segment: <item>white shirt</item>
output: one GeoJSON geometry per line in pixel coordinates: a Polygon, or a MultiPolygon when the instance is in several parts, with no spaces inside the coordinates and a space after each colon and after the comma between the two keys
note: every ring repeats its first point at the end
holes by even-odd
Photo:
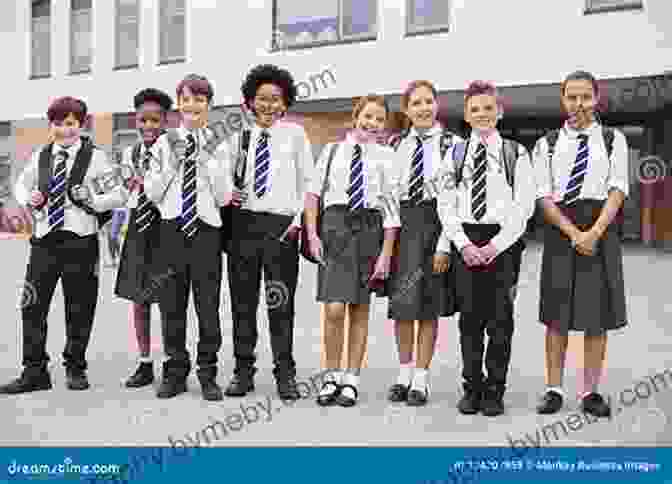
{"type": "Polygon", "coordinates": [[[566,123],[559,135],[555,147],[553,156],[549,167],[548,146],[546,138],[542,137],[537,141],[534,151],[534,165],[538,188],[537,193],[537,198],[552,197],[557,203],[563,199],[572,170],[574,166],[580,141],[577,136],[584,134],[589,136],[588,143],[589,156],[587,168],[579,198],[586,199],[607,200],[610,189],[618,189],[627,197],[629,193],[628,166],[628,150],[626,138],[620,131],[614,130],[613,152],[609,161],[603,137],[601,124],[594,123],[584,130],[574,130],[566,123]]]}
{"type": "MultiPolygon", "coordinates": [[[[473,132],[470,139],[468,152],[464,162],[463,179],[459,186],[454,187],[454,181],[450,187],[442,192],[439,198],[439,215],[443,225],[443,231],[436,250],[449,253],[451,239],[459,251],[471,242],[462,229],[462,223],[478,224],[500,224],[501,230],[491,241],[498,254],[506,250],[524,234],[528,219],[533,215],[536,188],[532,166],[526,149],[520,148],[514,176],[515,195],[507,181],[502,152],[502,139],[498,132],[493,135],[492,142],[487,145],[486,212],[482,219],[477,221],[472,217],[471,190],[473,182],[474,159],[480,140],[477,134],[473,132]]],[[[449,150],[451,180],[455,175],[455,164],[452,159],[455,146],[449,150]]]]}
{"type": "MultiPolygon", "coordinates": [[[[129,196],[128,191],[121,185],[104,194],[96,194],[91,188],[93,179],[113,171],[113,166],[109,161],[104,151],[94,147],[91,161],[82,183],[83,187],[89,187],[91,195],[91,206],[93,210],[99,213],[124,206],[129,196]]],[[[73,232],[81,237],[96,234],[99,228],[97,218],[72,204],[66,192],[64,210],[64,224],[62,230],[73,232]]],[[[33,154],[31,160],[19,177],[15,186],[15,196],[20,205],[26,207],[30,204],[32,191],[39,190],[39,159],[43,146],[33,154]]],[[[48,202],[39,213],[33,212],[33,225],[35,229],[34,234],[37,239],[49,234],[48,202]]],[[[69,177],[77,154],[81,146],[81,140],[67,148],[54,144],[52,150],[54,155],[62,150],[68,151],[68,156],[66,163],[66,181],[69,177]]],[[[55,162],[52,170],[56,169],[55,162]]]]}
{"type": "MultiPolygon", "coordinates": [[[[229,150],[226,140],[221,142],[213,157],[202,149],[206,142],[204,129],[189,131],[183,125],[176,130],[180,139],[186,140],[186,136],[191,133],[196,139],[198,153],[196,173],[197,183],[197,216],[205,223],[214,227],[221,227],[221,218],[219,208],[223,203],[226,193],[230,191],[227,181],[226,167],[229,150]]],[[[154,156],[150,169],[145,178],[145,191],[149,199],[155,203],[159,209],[163,220],[173,220],[182,215],[182,180],[184,172],[184,163],[180,164],[176,172],[171,165],[175,158],[168,141],[168,136],[165,134],[160,136],[150,149],[154,156]]]]}
{"type": "MultiPolygon", "coordinates": [[[[442,161],[440,151],[442,128],[439,124],[436,124],[424,134],[428,139],[423,140],[423,173],[425,181],[432,179],[440,179],[443,173],[448,173],[450,163],[449,163],[451,151],[448,149],[442,161]]],[[[397,189],[399,193],[400,200],[407,200],[409,187],[412,163],[412,158],[417,146],[417,137],[419,134],[415,128],[411,128],[407,137],[402,140],[396,151],[396,159],[394,168],[397,170],[396,178],[399,184],[397,189]]],[[[425,189],[423,199],[428,200],[434,198],[430,191],[425,189]]],[[[464,141],[460,137],[455,135],[453,138],[453,144],[464,141]]]]}
{"type": "MultiPolygon", "coordinates": [[[[374,143],[360,144],[362,151],[361,157],[363,166],[364,207],[383,210],[384,217],[383,228],[397,228],[401,226],[398,207],[399,201],[395,188],[398,184],[395,175],[394,163],[395,153],[390,147],[374,143]],[[393,210],[387,210],[383,199],[384,195],[397,207],[393,210]]],[[[325,208],[333,205],[342,204],[347,205],[349,201],[348,189],[350,185],[350,167],[356,142],[350,133],[343,142],[339,143],[332,162],[323,203],[325,208]]],[[[323,183],[326,173],[326,167],[333,142],[325,146],[315,167],[308,192],[320,196],[323,183]]]]}
{"type": "MultiPolygon", "coordinates": [[[[301,227],[301,215],[303,210],[306,188],[310,182],[310,176],[314,162],[311,144],[303,127],[296,123],[280,120],[268,128],[262,128],[256,124],[251,129],[244,183],[248,198],[241,208],[255,212],[294,216],[292,225],[301,227]],[[254,188],[256,148],[263,129],[270,135],[267,139],[270,158],[269,172],[266,182],[266,191],[262,198],[257,198],[254,188]]],[[[228,166],[228,186],[233,187],[234,175],[240,140],[242,131],[233,135],[231,141],[231,154],[228,166]]]]}
{"type": "MultiPolygon", "coordinates": [[[[143,172],[137,170],[133,161],[132,155],[136,145],[133,145],[126,148],[123,153],[121,163],[131,167],[132,171],[135,175],[139,175],[143,172]]],[[[160,161],[150,148],[147,148],[143,141],[141,145],[139,156],[139,162],[141,167],[144,162],[144,158],[147,152],[149,152],[151,157],[150,166],[151,168],[152,162],[160,163],[160,161]]],[[[138,203],[139,187],[135,187],[130,194],[127,205],[128,208],[136,208],[138,203]]]]}

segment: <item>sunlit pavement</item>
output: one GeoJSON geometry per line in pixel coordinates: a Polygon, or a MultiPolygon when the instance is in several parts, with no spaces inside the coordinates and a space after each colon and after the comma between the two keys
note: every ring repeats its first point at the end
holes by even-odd
{"type": "MultiPolygon", "coordinates": [[[[49,342],[54,390],[25,395],[0,397],[0,445],[63,445],[67,446],[170,445],[169,438],[183,445],[265,445],[509,445],[508,438],[547,445],[672,445],[672,370],[655,387],[647,377],[672,367],[672,345],[670,281],[672,255],[637,246],[628,246],[625,251],[625,272],[630,326],[610,337],[604,391],[612,397],[617,415],[610,421],[576,424],[577,402],[570,397],[563,412],[555,416],[537,417],[534,410],[544,378],[543,327],[536,322],[541,251],[537,243],[525,253],[518,300],[509,389],[505,398],[507,413],[502,417],[460,416],[454,406],[459,398],[459,349],[455,319],[442,319],[437,354],[431,372],[432,392],[429,406],[414,409],[385,401],[386,389],[397,377],[392,327],[386,320],[386,301],[380,299],[372,305],[368,361],[370,366],[363,372],[360,402],[356,408],[317,408],[313,396],[287,407],[275,397],[265,306],[260,306],[259,372],[256,392],[246,398],[204,403],[195,375],[189,378],[189,393],[168,401],[155,399],[154,388],[126,390],[121,383],[135,367],[136,349],[129,321],[129,303],[113,296],[115,269],[103,268],[98,311],[88,355],[91,389],[83,392],[67,391],[60,356],[64,340],[64,313],[61,289],[57,287],[49,322],[49,342]],[[549,426],[560,421],[555,439],[549,426]],[[213,423],[213,428],[203,436],[202,430],[213,423]]],[[[3,334],[0,344],[0,380],[6,381],[18,375],[21,352],[18,303],[28,252],[27,242],[20,240],[2,240],[2,276],[3,334]]],[[[316,272],[313,266],[303,262],[297,297],[295,351],[300,380],[307,380],[320,366],[319,308],[315,300],[316,272]]],[[[227,286],[223,286],[221,311],[224,336],[219,383],[225,386],[232,370],[231,320],[227,286]]],[[[572,340],[567,367],[566,390],[574,396],[582,363],[580,339],[572,340]]],[[[160,328],[156,312],[152,325],[155,356],[160,357],[160,328]]],[[[190,308],[189,343],[194,358],[196,317],[190,308]]]]}

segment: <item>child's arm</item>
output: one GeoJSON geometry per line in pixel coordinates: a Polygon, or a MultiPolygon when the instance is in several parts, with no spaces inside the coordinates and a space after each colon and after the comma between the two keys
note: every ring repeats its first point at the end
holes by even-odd
{"type": "Polygon", "coordinates": [[[18,178],[14,188],[15,197],[18,203],[23,207],[31,208],[32,206],[31,202],[32,192],[38,189],[38,170],[40,150],[36,150],[18,178]]]}
{"type": "Polygon", "coordinates": [[[177,175],[176,161],[175,156],[170,146],[166,135],[162,135],[156,142],[152,149],[154,154],[159,158],[160,162],[152,159],[150,169],[146,174],[144,182],[144,188],[148,198],[156,204],[160,204],[165,197],[168,188],[177,175]]]}
{"type": "Polygon", "coordinates": [[[302,223],[302,216],[306,194],[311,184],[311,175],[313,172],[314,161],[312,151],[312,147],[303,127],[299,127],[300,136],[298,138],[298,144],[296,164],[296,180],[297,194],[296,192],[297,213],[291,225],[294,227],[301,227],[302,223]]]}
{"type": "Polygon", "coordinates": [[[227,140],[223,140],[212,155],[205,155],[210,157],[207,163],[209,181],[213,196],[218,206],[223,206],[229,201],[227,195],[233,192],[233,182],[230,168],[232,165],[231,152],[229,144],[227,140]]]}
{"type": "MultiPolygon", "coordinates": [[[[118,183],[116,187],[106,193],[98,194],[93,191],[91,193],[90,203],[92,208],[99,213],[118,208],[124,207],[127,202],[129,197],[129,193],[123,183],[118,183]]],[[[91,186],[93,179],[100,177],[115,169],[109,161],[104,151],[94,148],[91,163],[91,168],[87,174],[87,181],[86,186],[91,186]]]]}
{"type": "Polygon", "coordinates": [[[456,172],[453,151],[457,145],[454,145],[448,152],[445,157],[447,180],[437,197],[437,209],[442,226],[442,231],[437,245],[436,252],[451,253],[451,242],[453,242],[459,251],[471,243],[471,242],[462,229],[462,221],[459,216],[458,207],[458,191],[459,187],[455,185],[456,172]]]}

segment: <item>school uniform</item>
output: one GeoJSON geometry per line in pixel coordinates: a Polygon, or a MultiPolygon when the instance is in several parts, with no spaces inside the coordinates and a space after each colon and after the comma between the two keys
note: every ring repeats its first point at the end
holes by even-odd
{"type": "MultiPolygon", "coordinates": [[[[360,144],[349,134],[344,141],[339,143],[334,154],[323,202],[324,211],[321,217],[319,235],[323,245],[323,256],[325,264],[318,267],[317,301],[324,303],[337,302],[352,304],[369,304],[372,291],[368,284],[384,241],[384,229],[401,227],[393,177],[394,152],[391,148],[372,143],[360,144]],[[388,201],[396,206],[388,209],[384,197],[388,197],[388,201]]],[[[327,144],[316,165],[309,192],[320,196],[326,172],[326,167],[333,144],[327,144]]]]}
{"type": "MultiPolygon", "coordinates": [[[[539,319],[565,335],[569,331],[582,331],[589,336],[601,335],[606,331],[625,327],[627,320],[622,262],[622,251],[617,224],[611,223],[596,245],[596,255],[586,256],[578,254],[568,238],[557,227],[547,224],[545,228],[541,278],[539,319]]],[[[552,159],[548,159],[548,143],[544,137],[539,140],[534,150],[535,169],[538,185],[537,198],[551,197],[566,216],[582,231],[588,231],[598,218],[611,190],[618,189],[627,197],[629,190],[627,141],[621,132],[614,130],[613,152],[609,160],[604,142],[601,125],[594,123],[584,130],[575,130],[566,124],[560,132],[552,159]]]]}
{"type": "MultiPolygon", "coordinates": [[[[131,192],[127,205],[129,212],[129,223],[121,254],[115,289],[115,295],[139,304],[150,304],[159,302],[159,292],[157,288],[157,274],[153,267],[153,260],[155,265],[160,243],[160,225],[161,215],[156,205],[150,201],[144,188],[138,187],[131,192]]],[[[139,152],[136,146],[129,147],[123,152],[122,164],[132,169],[134,173],[144,175],[150,168],[152,160],[158,160],[156,142],[149,148],[141,142],[139,152]],[[132,155],[137,152],[137,157],[132,155]]]]}
{"type": "Polygon", "coordinates": [[[526,224],[534,209],[534,176],[527,150],[518,145],[514,189],[509,184],[506,177],[503,153],[503,139],[495,132],[493,141],[485,149],[476,133],[472,133],[465,158],[462,178],[455,190],[445,190],[440,197],[442,220],[444,228],[437,250],[444,252],[449,250],[452,242],[455,275],[457,310],[460,314],[459,326],[463,368],[464,387],[469,393],[477,395],[482,391],[492,400],[501,402],[506,384],[514,325],[512,289],[516,282],[518,242],[525,232],[526,224]],[[480,248],[490,242],[497,250],[497,256],[489,266],[470,268],[466,266],[460,251],[470,243],[480,248]],[[489,337],[485,360],[487,378],[483,375],[484,330],[489,337]]]}
{"type": "MultiPolygon", "coordinates": [[[[293,338],[295,307],[294,301],[299,269],[299,242],[294,240],[280,240],[290,226],[300,227],[305,193],[313,163],[311,144],[302,126],[286,121],[279,121],[269,128],[262,128],[255,124],[250,131],[250,141],[244,166],[240,159],[229,165],[229,183],[232,188],[235,173],[241,176],[240,167],[246,166],[242,182],[248,200],[240,209],[233,211],[232,222],[233,231],[227,263],[232,308],[234,355],[236,363],[233,379],[226,392],[229,396],[240,396],[253,389],[253,376],[256,371],[257,315],[261,275],[263,270],[268,310],[268,316],[275,375],[280,393],[290,398],[294,393],[295,363],[293,355],[293,338]]],[[[239,146],[242,133],[237,133],[232,139],[231,147],[239,146]]]]}
{"type": "Polygon", "coordinates": [[[156,204],[161,214],[159,233],[160,247],[156,269],[160,309],[162,316],[162,333],[167,360],[163,367],[163,389],[159,389],[158,397],[171,397],[186,390],[185,382],[191,368],[189,352],[186,347],[187,308],[190,288],[193,292],[195,307],[199,322],[199,336],[197,360],[197,373],[206,399],[221,399],[221,393],[214,383],[217,372],[218,353],[221,347],[221,329],[219,312],[222,271],[220,206],[227,189],[225,164],[227,145],[223,142],[213,157],[201,149],[208,139],[204,129],[190,131],[181,125],[176,131],[178,137],[187,144],[187,154],[176,170],[168,160],[174,158],[166,135],[160,136],[151,152],[159,155],[150,162],[151,168],[145,179],[145,190],[150,200],[156,204]]]}
{"type": "MultiPolygon", "coordinates": [[[[453,295],[448,273],[433,274],[433,259],[442,230],[442,226],[438,211],[437,196],[440,191],[448,188],[445,183],[450,164],[448,156],[441,157],[441,141],[443,130],[438,123],[421,135],[413,127],[396,149],[395,178],[400,199],[401,230],[398,246],[398,258],[388,284],[390,299],[388,317],[395,320],[435,320],[447,312],[444,308],[450,305],[453,295]]],[[[452,143],[457,143],[463,140],[457,136],[453,136],[452,143]]]]}
{"type": "MultiPolygon", "coordinates": [[[[51,151],[54,158],[47,203],[42,209],[43,216],[35,221],[26,276],[26,286],[33,292],[30,303],[22,304],[23,332],[23,366],[34,374],[44,373],[49,359],[46,349],[47,329],[47,316],[57,281],[62,280],[65,303],[66,343],[62,356],[70,377],[74,374],[82,377],[87,367],[85,354],[88,346],[97,302],[99,282],[99,243],[98,238],[99,224],[96,216],[72,204],[68,190],[68,181],[77,155],[83,144],[81,139],[68,148],[54,144],[51,151]]],[[[24,207],[30,203],[32,190],[39,190],[39,159],[41,150],[37,150],[17,181],[15,188],[16,200],[24,207]]],[[[122,207],[128,198],[128,194],[124,187],[118,187],[106,194],[91,193],[91,208],[98,213],[122,207]]],[[[103,151],[93,148],[91,160],[83,180],[82,186],[92,186],[92,180],[111,171],[112,167],[103,151]]],[[[89,387],[87,383],[76,389],[89,387]]]]}

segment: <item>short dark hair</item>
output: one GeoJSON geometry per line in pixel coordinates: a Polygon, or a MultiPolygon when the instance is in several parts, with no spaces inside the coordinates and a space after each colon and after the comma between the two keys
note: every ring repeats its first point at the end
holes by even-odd
{"type": "Polygon", "coordinates": [[[242,85],[241,89],[246,106],[250,107],[252,102],[255,97],[260,86],[264,84],[272,84],[278,86],[282,91],[285,103],[288,108],[295,103],[297,96],[297,89],[292,75],[286,70],[270,64],[263,64],[255,67],[248,73],[242,85]]]}
{"type": "Polygon", "coordinates": [[[176,89],[176,95],[178,100],[186,86],[194,95],[202,95],[206,97],[208,102],[210,102],[214,96],[214,88],[208,79],[204,76],[196,74],[189,74],[179,83],[176,89]]]}
{"type": "Polygon", "coordinates": [[[50,105],[47,112],[47,118],[49,122],[60,122],[67,118],[69,114],[73,114],[82,126],[86,120],[88,109],[86,103],[82,100],[68,96],[55,99],[50,105]]]}
{"type": "Polygon", "coordinates": [[[576,81],[581,80],[588,81],[592,84],[594,93],[597,96],[599,93],[599,87],[598,83],[596,79],[591,73],[586,71],[579,70],[573,72],[567,76],[564,80],[561,85],[561,92],[563,96],[565,94],[566,84],[570,81],[576,81]]]}
{"type": "Polygon", "coordinates": [[[137,93],[134,97],[134,108],[137,110],[141,108],[145,103],[152,102],[157,104],[166,112],[171,110],[173,102],[168,94],[160,90],[153,88],[147,88],[137,93]]]}

